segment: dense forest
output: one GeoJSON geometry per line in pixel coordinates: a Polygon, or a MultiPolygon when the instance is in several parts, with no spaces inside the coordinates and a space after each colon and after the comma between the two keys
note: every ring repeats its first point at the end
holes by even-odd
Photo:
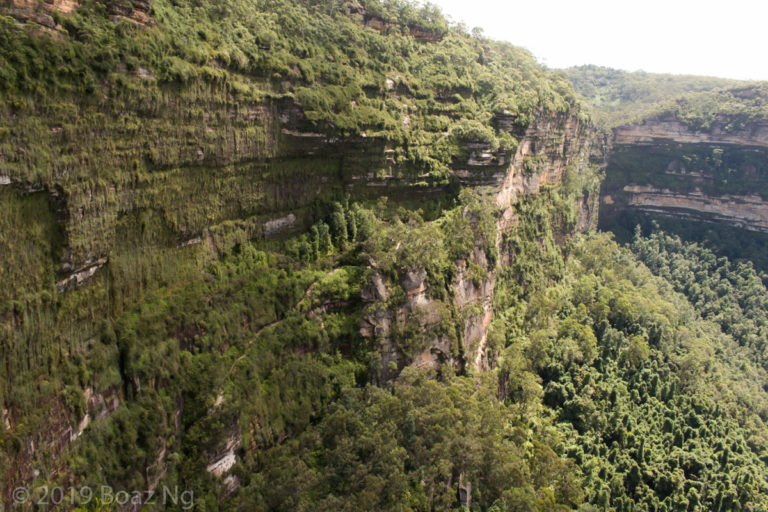
{"type": "MultiPolygon", "coordinates": [[[[766,86],[709,78],[628,73],[591,66],[555,72],[543,67],[528,51],[452,24],[434,5],[400,0],[228,0],[217,2],[166,0],[0,1],[0,509],[261,511],[752,512],[768,510],[768,297],[764,256],[749,234],[736,246],[727,228],[700,241],[675,237],[647,219],[627,216],[613,234],[596,231],[600,185],[645,172],[624,152],[623,175],[606,175],[608,128],[653,115],[671,116],[695,130],[734,132],[766,119],[766,86]],[[194,499],[139,507],[94,493],[105,488],[130,494],[185,489],[194,499]]],[[[700,158],[718,172],[731,158],[709,151],[700,158]]],[[[750,185],[733,179],[708,191],[742,192],[750,185]]]]}
{"type": "Polygon", "coordinates": [[[757,118],[765,119],[767,113],[764,108],[767,92],[764,84],[710,77],[648,73],[642,71],[630,72],[591,65],[565,69],[565,73],[572,82],[576,92],[584,98],[592,109],[596,122],[606,128],[640,121],[648,117],[677,114],[696,128],[709,128],[716,117],[720,116],[745,121],[757,118]]]}

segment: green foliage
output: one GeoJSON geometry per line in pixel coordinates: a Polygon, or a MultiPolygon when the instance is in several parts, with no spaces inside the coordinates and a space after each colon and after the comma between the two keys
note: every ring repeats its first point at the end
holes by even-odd
{"type": "Polygon", "coordinates": [[[632,249],[651,271],[669,281],[678,292],[685,294],[702,317],[719,324],[724,332],[731,335],[743,346],[747,347],[754,362],[768,369],[768,303],[768,292],[763,281],[750,262],[731,263],[725,258],[717,258],[713,252],[694,243],[683,242],[680,238],[657,232],[644,239],[639,232],[632,243],[632,249]]]}
{"type": "MultiPolygon", "coordinates": [[[[327,240],[329,256],[320,251],[316,261],[298,257],[314,235],[298,235],[267,250],[246,242],[183,283],[148,294],[141,305],[119,318],[114,332],[104,332],[104,341],[118,348],[126,402],[112,414],[88,428],[73,449],[69,470],[87,485],[142,486],[146,476],[135,468],[151,468],[159,453],[166,451],[164,483],[178,481],[195,490],[196,501],[216,502],[220,492],[203,469],[235,439],[240,447],[232,473],[240,479],[240,489],[225,503],[253,510],[337,510],[344,507],[360,510],[445,510],[457,506],[460,489],[469,489],[473,507],[485,510],[572,510],[584,499],[577,468],[564,457],[560,438],[551,426],[532,428],[516,403],[500,401],[493,373],[478,377],[444,375],[441,379],[420,370],[406,370],[388,387],[374,387],[376,348],[358,334],[364,305],[360,298],[373,258],[379,271],[399,278],[405,272],[425,267],[431,288],[445,289],[451,266],[445,242],[455,231],[451,223],[470,221],[468,238],[495,244],[494,214],[486,199],[467,191],[456,208],[430,224],[406,209],[387,209],[382,200],[375,211],[339,203],[328,204],[329,225],[320,220],[310,231],[327,240]],[[357,237],[343,236],[341,218],[355,221],[357,237]]],[[[580,325],[564,324],[562,332],[590,351],[594,341],[580,325]]],[[[425,334],[418,329],[402,334],[405,344],[416,343],[425,334]]],[[[68,388],[66,402],[77,409],[79,396],[68,388]]],[[[529,400],[538,401],[535,389],[529,400]]]]}
{"type": "Polygon", "coordinates": [[[628,72],[591,65],[568,68],[564,73],[572,82],[577,93],[586,99],[593,110],[596,122],[608,128],[637,121],[657,112],[660,106],[667,104],[672,100],[690,93],[702,93],[741,85],[745,82],[719,78],[695,76],[646,73],[642,71],[628,72]]]}
{"type": "MultiPolygon", "coordinates": [[[[279,320],[297,288],[307,291],[306,277],[284,278],[260,266],[262,288],[283,287],[280,298],[243,299],[227,313],[223,305],[238,289],[219,289],[207,279],[236,281],[217,260],[242,250],[264,235],[266,221],[294,212],[297,232],[316,222],[307,235],[293,238],[281,254],[290,270],[304,266],[325,270],[347,256],[359,267],[359,242],[368,241],[392,274],[424,264],[436,294],[443,294],[450,279],[441,228],[416,217],[387,222],[360,208],[334,205],[331,211],[315,211],[315,205],[342,199],[349,188],[357,199],[376,197],[380,191],[352,179],[376,172],[403,181],[395,193],[417,182],[432,186],[431,219],[453,198],[454,189],[436,190],[450,183],[449,168],[463,153],[468,134],[450,135],[471,119],[486,143],[507,152],[516,150],[513,135],[499,132],[492,120],[500,107],[518,115],[520,131],[540,112],[578,110],[571,87],[539,66],[528,52],[507,44],[478,40],[449,24],[433,6],[369,1],[364,7],[389,25],[381,34],[341,3],[228,0],[214,3],[153,0],[149,27],[112,19],[104,1],[85,0],[70,14],[55,13],[56,31],[44,30],[33,21],[18,23],[16,6],[4,1],[0,12],[0,175],[14,184],[0,186],[0,278],[0,400],[15,428],[12,436],[3,432],[2,464],[45,467],[55,448],[26,452],[28,446],[60,446],[48,438],[81,422],[83,409],[74,389],[105,396],[124,395],[126,411],[82,446],[87,455],[74,465],[86,473],[101,456],[108,480],[142,488],[137,466],[152,467],[161,447],[177,454],[180,445],[162,444],[183,436],[174,430],[176,402],[189,390],[216,388],[198,374],[220,375],[227,350],[243,350],[245,333],[279,320]],[[86,284],[61,291],[55,284],[77,271],[95,271],[86,284]],[[308,140],[293,133],[322,133],[327,149],[309,158],[308,140]],[[405,242],[390,256],[401,234],[405,242]],[[124,444],[119,431],[131,427],[124,444]],[[182,392],[181,377],[191,382],[182,392]]],[[[306,317],[309,300],[294,307],[286,353],[259,352],[273,369],[277,360],[330,345],[366,368],[374,357],[355,335],[360,321],[354,298],[361,280],[359,269],[332,275],[318,290],[332,305],[321,321],[306,317]]],[[[287,421],[274,412],[276,437],[311,417],[317,402],[298,404],[287,421]]],[[[336,363],[307,363],[316,378],[336,363]]],[[[30,1],[25,8],[47,10],[47,6],[30,1]]],[[[192,393],[187,403],[209,399],[192,393]]]]}
{"type": "Polygon", "coordinates": [[[677,236],[686,241],[696,243],[709,250],[719,257],[726,257],[733,262],[750,262],[760,274],[768,271],[768,237],[763,234],[726,224],[717,224],[672,218],[664,215],[656,215],[634,210],[625,210],[606,218],[601,216],[599,227],[615,234],[618,242],[631,244],[637,226],[641,226],[641,231],[648,234],[660,231],[677,236]]]}
{"type": "MultiPolygon", "coordinates": [[[[471,500],[470,510],[762,510],[768,508],[768,398],[765,391],[764,286],[748,266],[731,267],[706,252],[662,238],[635,242],[635,249],[659,277],[604,235],[569,236],[580,222],[579,200],[595,190],[600,173],[566,169],[562,184],[517,201],[513,225],[499,236],[493,199],[469,190],[439,201],[427,215],[381,201],[369,208],[350,202],[339,179],[369,171],[382,179],[416,178],[429,185],[445,185],[450,166],[466,157],[468,143],[503,152],[515,151],[516,138],[537,115],[579,112],[566,77],[546,72],[526,51],[451,27],[434,7],[401,2],[363,2],[367,14],[339,3],[229,0],[214,4],[154,1],[154,28],[111,22],[102,3],[86,1],[72,16],[58,16],[63,30],[54,38],[0,17],[0,86],[5,98],[0,114],[0,163],[14,182],[39,185],[46,194],[27,194],[15,186],[0,189],[0,257],[5,285],[0,292],[3,409],[12,410],[13,430],[0,430],[0,461],[42,468],[37,481],[141,489],[158,482],[194,489],[197,505],[205,510],[451,510],[471,500]],[[494,317],[485,343],[494,370],[476,375],[462,355],[463,327],[487,304],[456,305],[455,272],[465,272],[476,287],[495,278],[494,317]],[[309,145],[286,143],[277,110],[296,101],[304,112],[300,127],[348,142],[372,138],[379,160],[362,157],[345,167],[349,154],[303,158],[309,145]],[[54,284],[62,252],[76,262],[108,257],[88,284],[62,293],[54,284]],[[392,380],[383,382],[381,340],[361,334],[364,314],[391,312],[392,380]],[[451,359],[434,372],[403,368],[435,338],[448,345],[451,359]],[[296,231],[266,242],[255,242],[274,213],[290,210],[301,216],[296,231]],[[231,452],[236,461],[228,474],[240,483],[233,495],[205,468],[231,452]],[[48,428],[69,437],[88,410],[92,422],[69,447],[37,442],[48,428]],[[432,311],[404,308],[406,280],[416,284],[432,311]],[[375,273],[390,296],[378,302],[362,298],[375,273]],[[510,133],[498,130],[499,114],[515,119],[510,133]],[[70,218],[63,234],[55,221],[59,215],[70,218]],[[65,213],[53,198],[66,197],[65,213]]],[[[704,95],[678,115],[695,125],[727,121],[733,129],[758,111],[758,94],[712,121],[704,95]]],[[[694,164],[728,169],[733,157],[725,150],[702,155],[694,164]]],[[[534,173],[543,162],[529,157],[526,170],[534,173]]]]}
{"type": "Polygon", "coordinates": [[[455,507],[460,486],[471,484],[473,509],[489,510],[515,510],[521,506],[534,511],[566,509],[580,501],[581,495],[573,466],[557,457],[550,447],[538,440],[526,440],[523,433],[507,423],[504,406],[499,403],[487,382],[479,385],[472,378],[455,378],[440,382],[428,378],[421,372],[405,372],[390,390],[373,387],[348,390],[321,421],[297,441],[265,451],[258,473],[248,476],[248,485],[241,492],[247,506],[255,510],[284,510],[293,509],[336,510],[349,507],[358,510],[447,510],[455,507]]]}
{"type": "Polygon", "coordinates": [[[593,109],[596,122],[607,128],[638,122],[650,117],[673,118],[679,120],[694,130],[708,132],[716,129],[726,132],[737,131],[756,121],[763,121],[768,118],[768,109],[766,101],[768,89],[764,83],[757,82],[753,83],[720,78],[696,76],[657,74],[642,72],[629,72],[588,65],[566,69],[565,73],[572,82],[576,91],[593,109]]]}
{"type": "Polygon", "coordinates": [[[768,106],[765,101],[768,97],[768,85],[760,83],[753,85],[745,85],[741,87],[728,89],[689,94],[679,99],[661,115],[671,114],[696,131],[710,132],[717,129],[726,132],[731,132],[743,130],[751,123],[768,120],[768,106]]]}
{"type": "MultiPolygon", "coordinates": [[[[723,495],[740,491],[737,501],[742,509],[764,508],[768,479],[762,460],[766,453],[766,430],[762,423],[767,398],[757,382],[764,382],[765,372],[742,353],[732,337],[721,334],[664,281],[651,275],[629,252],[600,235],[573,240],[569,247],[562,272],[557,280],[545,282],[522,306],[512,303],[502,315],[509,322],[522,313],[522,330],[510,329],[499,370],[500,387],[520,411],[535,411],[536,392],[525,391],[532,379],[538,382],[542,402],[553,414],[567,440],[566,454],[575,459],[585,476],[586,501],[602,509],[677,510],[694,500],[707,510],[716,509],[723,495]],[[583,357],[576,339],[583,338],[594,344],[594,358],[583,357]],[[743,472],[752,475],[749,487],[737,487],[733,479],[743,472]],[[737,445],[741,462],[720,462],[734,453],[728,447],[737,445]]],[[[657,254],[657,262],[668,261],[669,254],[657,254]]]]}

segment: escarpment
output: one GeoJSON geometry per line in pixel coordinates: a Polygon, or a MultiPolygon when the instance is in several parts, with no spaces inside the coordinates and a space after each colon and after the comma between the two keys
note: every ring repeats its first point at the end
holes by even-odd
{"type": "Polygon", "coordinates": [[[601,226],[607,228],[633,229],[627,224],[638,221],[637,213],[655,219],[678,219],[692,226],[699,222],[701,226],[724,226],[754,232],[765,233],[768,214],[768,125],[758,120],[746,122],[740,127],[734,127],[718,122],[705,129],[697,129],[675,117],[650,118],[638,124],[618,127],[613,131],[613,142],[602,191],[601,226]]]}
{"type": "Polygon", "coordinates": [[[351,4],[331,14],[309,1],[268,7],[235,1],[238,8],[132,0],[117,2],[4,2],[0,19],[0,79],[5,96],[0,109],[0,337],[4,372],[0,381],[3,426],[0,464],[10,468],[0,481],[6,504],[14,487],[36,481],[110,483],[137,490],[155,490],[166,479],[182,478],[225,499],[247,478],[240,470],[267,450],[297,439],[333,399],[338,382],[387,382],[409,366],[465,373],[494,367],[496,354],[487,347],[496,297],[510,279],[500,272],[516,259],[519,210],[542,193],[557,199],[557,241],[593,225],[596,211],[595,134],[566,81],[544,70],[527,53],[508,45],[471,37],[438,18],[351,4]]]}
{"type": "Polygon", "coordinates": [[[737,129],[725,130],[723,125],[716,124],[707,130],[697,130],[675,118],[665,119],[648,119],[638,124],[620,126],[614,129],[614,141],[616,145],[647,144],[664,140],[685,144],[731,145],[764,147],[768,146],[768,123],[760,122],[751,123],[747,126],[737,129]]]}
{"type": "Polygon", "coordinates": [[[432,5],[396,0],[294,0],[195,2],[164,0],[5,1],[0,4],[0,471],[0,510],[47,492],[55,507],[144,509],[139,500],[161,497],[146,508],[218,510],[618,510],[767,509],[768,469],[764,293],[760,274],[672,238],[635,239],[639,257],[594,229],[605,168],[602,223],[638,211],[692,224],[723,224],[768,232],[765,207],[766,133],[761,90],[746,87],[723,93],[730,100],[688,105],[614,132],[612,153],[564,75],[539,65],[527,51],[452,24],[432,5]]]}
{"type": "MultiPolygon", "coordinates": [[[[475,223],[472,250],[454,263],[449,297],[440,297],[440,292],[430,288],[423,268],[409,269],[397,280],[385,282],[379,273],[373,272],[369,287],[364,290],[364,298],[371,303],[361,325],[361,334],[379,343],[386,376],[392,376],[395,368],[407,365],[438,368],[444,364],[487,370],[494,364],[485,346],[494,311],[493,304],[499,267],[507,265],[515,257],[513,248],[504,242],[504,238],[516,229],[516,203],[536,194],[544,187],[561,185],[566,172],[571,173],[570,180],[594,179],[594,165],[600,149],[594,128],[571,113],[561,115],[539,115],[525,131],[515,154],[495,156],[493,163],[477,164],[476,147],[463,168],[452,172],[468,185],[476,184],[477,176],[468,168],[486,166],[495,171],[482,178],[480,189],[498,210],[498,219],[490,231],[485,233],[476,225],[493,214],[473,212],[468,208],[464,213],[469,223],[475,223]],[[397,337],[414,330],[425,333],[427,338],[416,353],[412,353],[404,360],[397,348],[397,337]],[[459,334],[441,332],[440,325],[449,318],[459,324],[459,334]],[[392,289],[405,297],[404,302],[383,308],[393,294],[392,289]]],[[[577,202],[578,220],[560,233],[562,237],[594,227],[597,221],[597,181],[578,190],[572,199],[577,202]]]]}

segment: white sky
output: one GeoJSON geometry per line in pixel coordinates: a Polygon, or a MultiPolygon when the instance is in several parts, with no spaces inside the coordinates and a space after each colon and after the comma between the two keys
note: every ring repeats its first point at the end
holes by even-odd
{"type": "Polygon", "coordinates": [[[528,48],[543,63],[552,68],[586,64],[593,64],[631,71],[642,70],[650,72],[705,75],[739,79],[768,80],[768,1],[764,0],[569,0],[430,0],[455,22],[463,21],[468,28],[481,27],[488,37],[528,48]]]}

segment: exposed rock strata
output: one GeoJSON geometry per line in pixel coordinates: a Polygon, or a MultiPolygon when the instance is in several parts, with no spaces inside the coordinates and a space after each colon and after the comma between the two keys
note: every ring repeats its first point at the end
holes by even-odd
{"type": "Polygon", "coordinates": [[[763,158],[768,147],[768,125],[761,122],[752,123],[735,131],[716,124],[706,131],[697,131],[675,118],[647,119],[639,124],[623,126],[615,129],[613,143],[615,156],[610,159],[602,192],[601,224],[609,228],[611,220],[622,212],[632,210],[651,215],[688,219],[696,222],[719,223],[756,232],[768,232],[768,166],[763,158]]]}
{"type": "Polygon", "coordinates": [[[675,119],[660,120],[655,118],[639,124],[622,126],[615,129],[614,134],[614,144],[638,144],[651,143],[659,139],[663,139],[681,143],[714,144],[731,144],[749,146],[759,146],[768,147],[768,124],[751,124],[745,129],[733,131],[726,131],[720,126],[715,126],[708,132],[695,131],[680,121],[675,119]]]}
{"type": "Polygon", "coordinates": [[[47,29],[52,30],[56,28],[56,23],[52,15],[55,11],[62,14],[69,14],[75,11],[79,7],[79,3],[75,0],[47,0],[43,1],[35,0],[12,0],[11,4],[12,8],[8,11],[11,16],[22,22],[33,22],[47,29]]]}
{"type": "MultiPolygon", "coordinates": [[[[480,370],[488,368],[492,362],[488,360],[486,341],[489,327],[493,318],[493,296],[497,280],[496,266],[488,261],[483,247],[478,240],[469,260],[457,260],[452,284],[453,296],[444,301],[431,298],[423,269],[412,269],[402,276],[399,283],[385,282],[379,273],[373,274],[368,288],[363,290],[362,298],[371,304],[361,326],[361,335],[379,340],[384,377],[392,375],[391,364],[409,364],[415,367],[437,367],[442,363],[470,366],[480,370]],[[431,335],[427,349],[410,361],[401,361],[392,338],[393,329],[403,328],[408,321],[417,321],[421,332],[429,333],[451,312],[462,321],[463,325],[458,347],[453,346],[450,338],[443,335],[431,335]],[[384,303],[392,294],[394,287],[399,287],[405,294],[406,302],[394,308],[385,307],[384,303]],[[471,266],[481,269],[486,274],[483,279],[472,278],[471,266]]],[[[591,128],[583,124],[573,116],[549,116],[542,115],[527,129],[509,166],[503,168],[503,159],[488,157],[486,164],[494,166],[495,171],[483,176],[482,185],[489,186],[497,207],[502,211],[497,224],[495,247],[501,249],[501,237],[504,232],[514,228],[514,204],[521,197],[539,193],[543,185],[559,183],[569,165],[583,173],[589,165],[594,135],[591,128]],[[539,164],[533,172],[525,165],[526,159],[537,155],[539,164]]],[[[592,226],[596,206],[590,198],[582,198],[577,229],[587,229],[592,226]]],[[[479,184],[472,171],[459,169],[453,173],[467,184],[479,184]]],[[[510,256],[502,253],[500,261],[508,260],[510,256]]],[[[471,156],[468,168],[476,164],[471,156]]]]}
{"type": "MultiPolygon", "coordinates": [[[[738,196],[726,195],[715,197],[710,197],[698,192],[683,194],[666,189],[660,189],[647,185],[627,185],[623,190],[630,195],[629,203],[632,207],[649,212],[666,213],[670,215],[707,221],[715,221],[727,223],[748,230],[768,233],[768,201],[764,201],[759,195],[738,196]]],[[[609,195],[605,198],[612,200],[609,195]]]]}
{"type": "Polygon", "coordinates": [[[141,25],[147,25],[151,23],[150,12],[151,4],[150,0],[108,0],[107,7],[113,21],[119,21],[124,20],[141,25]]]}

